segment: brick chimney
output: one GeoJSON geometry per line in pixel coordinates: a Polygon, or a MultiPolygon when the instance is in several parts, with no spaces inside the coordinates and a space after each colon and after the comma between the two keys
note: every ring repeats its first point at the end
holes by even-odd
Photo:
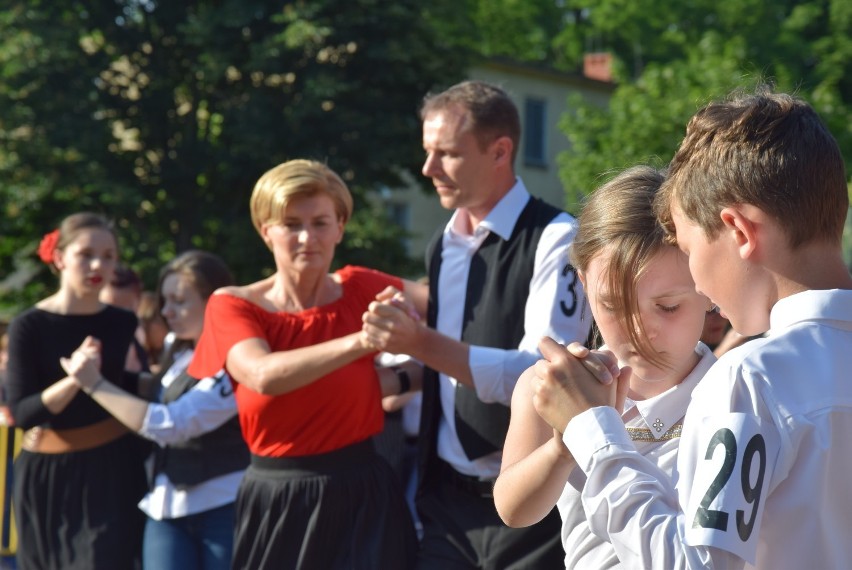
{"type": "Polygon", "coordinates": [[[586,78],[607,82],[612,82],[612,71],[611,67],[612,61],[612,55],[607,52],[586,53],[584,56],[583,74],[586,78]]]}

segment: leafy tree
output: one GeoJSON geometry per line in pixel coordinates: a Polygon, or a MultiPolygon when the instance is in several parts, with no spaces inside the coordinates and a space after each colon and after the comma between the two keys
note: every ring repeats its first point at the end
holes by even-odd
{"type": "Polygon", "coordinates": [[[552,0],[473,0],[469,8],[474,25],[465,38],[477,53],[485,57],[502,56],[521,61],[552,63],[555,57],[553,41],[562,28],[565,15],[565,9],[552,0]]]}
{"type": "Polygon", "coordinates": [[[400,232],[364,201],[367,189],[398,183],[401,170],[420,168],[418,102],[429,89],[459,80],[472,53],[457,40],[460,23],[447,18],[454,7],[445,0],[423,4],[415,1],[321,0],[282,3],[269,0],[197,0],[193,2],[30,0],[0,10],[0,224],[0,294],[7,311],[18,309],[56,286],[32,255],[41,235],[72,211],[98,210],[117,220],[127,260],[153,285],[158,267],[177,252],[194,246],[222,254],[242,282],[271,271],[271,257],[255,234],[249,218],[248,199],[253,183],[263,171],[288,158],[305,157],[325,161],[345,178],[356,196],[356,214],[349,227],[358,244],[341,247],[338,263],[357,261],[404,275],[412,270],[401,243],[400,232]]]}
{"type": "Polygon", "coordinates": [[[603,0],[592,4],[582,0],[568,0],[565,7],[578,17],[554,40],[562,47],[565,60],[578,66],[585,46],[592,45],[613,53],[618,86],[605,109],[575,100],[576,113],[562,119],[561,127],[572,142],[572,150],[561,157],[562,177],[570,199],[575,201],[601,183],[601,177],[610,170],[644,162],[666,164],[682,138],[688,118],[703,105],[738,88],[747,90],[760,82],[772,82],[779,90],[795,92],[815,106],[839,142],[845,157],[852,156],[852,6],[847,0],[774,1],[766,0],[603,0]]]}

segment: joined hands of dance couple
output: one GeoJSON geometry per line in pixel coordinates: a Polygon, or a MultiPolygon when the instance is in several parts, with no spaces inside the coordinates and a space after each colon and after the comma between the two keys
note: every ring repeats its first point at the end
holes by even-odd
{"type": "Polygon", "coordinates": [[[538,414],[561,436],[571,419],[590,408],[602,406],[612,406],[621,414],[629,387],[630,367],[619,368],[614,354],[608,350],[591,350],[576,342],[564,346],[548,337],[543,337],[538,346],[542,358],[533,366],[534,376],[531,382],[533,393],[533,404],[538,414]]]}
{"type": "Polygon", "coordinates": [[[103,380],[100,371],[101,355],[101,344],[99,340],[88,335],[70,357],[60,357],[60,363],[65,372],[78,384],[83,391],[88,392],[103,380]]]}
{"type": "MultiPolygon", "coordinates": [[[[565,346],[546,336],[537,344],[542,358],[532,366],[535,376],[532,381],[534,406],[539,415],[560,435],[572,418],[590,408],[601,406],[610,406],[621,412],[629,386],[630,367],[619,368],[615,355],[610,350],[591,350],[576,341],[565,346]]],[[[377,350],[393,353],[411,354],[416,351],[419,336],[426,328],[425,322],[421,321],[412,301],[402,292],[393,287],[388,287],[377,296],[363,316],[362,343],[377,350]]]]}
{"type": "MultiPolygon", "coordinates": [[[[607,350],[591,350],[576,342],[563,346],[549,337],[543,337],[538,345],[542,358],[533,366],[534,376],[532,381],[534,406],[539,415],[560,435],[572,418],[590,408],[601,406],[610,406],[621,412],[629,385],[630,367],[619,368],[614,354],[607,350]]],[[[425,325],[415,309],[412,301],[396,288],[388,287],[377,296],[363,316],[362,342],[377,350],[400,354],[410,353],[416,345],[418,337],[425,325]]],[[[93,389],[100,381],[100,341],[89,335],[70,357],[59,359],[63,368],[85,391],[93,389]]]]}
{"type": "MultiPolygon", "coordinates": [[[[401,291],[393,287],[388,287],[378,295],[363,317],[362,341],[364,345],[378,350],[396,353],[405,353],[409,343],[416,342],[417,328],[423,324],[413,302],[401,291]]],[[[100,354],[101,344],[98,339],[88,336],[70,357],[60,357],[60,363],[67,374],[77,382],[84,391],[92,389],[100,380],[100,354]]]]}
{"type": "Polygon", "coordinates": [[[367,346],[379,351],[383,351],[395,354],[410,354],[417,341],[420,328],[425,326],[420,317],[412,300],[396,287],[388,287],[376,296],[376,300],[370,303],[368,310],[362,315],[362,343],[367,346]]]}

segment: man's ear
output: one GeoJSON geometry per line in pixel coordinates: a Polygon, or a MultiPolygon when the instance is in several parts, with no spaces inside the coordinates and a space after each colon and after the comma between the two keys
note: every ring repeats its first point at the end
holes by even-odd
{"type": "Polygon", "coordinates": [[[757,208],[748,204],[736,204],[722,209],[719,215],[724,225],[722,233],[730,238],[742,259],[747,259],[753,256],[758,248],[760,239],[761,213],[757,208]]]}
{"type": "Polygon", "coordinates": [[[492,144],[492,149],[495,162],[500,163],[507,162],[510,166],[512,161],[513,144],[511,138],[507,136],[500,136],[492,144]]]}

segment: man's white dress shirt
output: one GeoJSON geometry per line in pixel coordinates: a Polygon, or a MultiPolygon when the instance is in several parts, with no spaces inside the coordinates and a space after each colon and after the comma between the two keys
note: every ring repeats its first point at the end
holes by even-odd
{"type": "MultiPolygon", "coordinates": [[[[545,228],[536,249],[534,271],[525,308],[524,327],[525,334],[518,348],[514,350],[470,346],[469,363],[477,395],[482,402],[509,405],[517,378],[540,357],[537,346],[542,336],[549,336],[562,343],[576,341],[585,342],[591,320],[581,321],[583,299],[581,286],[569,264],[569,246],[577,231],[577,221],[566,213],[561,213],[545,228]],[[574,303],[577,309],[573,317],[566,319],[559,302],[574,303]]],[[[466,230],[467,224],[461,217],[466,212],[457,210],[444,230],[442,259],[440,272],[437,331],[456,339],[461,338],[464,307],[471,259],[491,231],[506,239],[510,238],[519,217],[531,196],[518,177],[514,186],[469,235],[466,230]]],[[[438,455],[461,473],[486,479],[496,477],[499,473],[502,453],[498,451],[474,461],[468,459],[458,439],[454,416],[456,379],[440,373],[440,391],[442,412],[438,435],[438,455]]],[[[516,322],[505,326],[519,326],[516,322]]]]}

